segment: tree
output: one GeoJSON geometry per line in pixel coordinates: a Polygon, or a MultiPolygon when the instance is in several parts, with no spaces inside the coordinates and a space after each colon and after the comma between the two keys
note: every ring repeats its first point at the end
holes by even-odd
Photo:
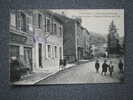
{"type": "Polygon", "coordinates": [[[107,41],[108,45],[108,49],[107,47],[108,54],[118,54],[120,49],[119,39],[119,35],[118,35],[116,26],[115,25],[113,20],[109,26],[109,33],[107,37],[108,39],[108,43],[107,41]]]}

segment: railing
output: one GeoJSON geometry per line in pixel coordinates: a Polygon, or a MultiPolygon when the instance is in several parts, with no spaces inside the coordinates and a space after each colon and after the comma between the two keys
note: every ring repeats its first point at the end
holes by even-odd
{"type": "Polygon", "coordinates": [[[16,34],[24,36],[32,36],[33,34],[33,32],[29,31],[25,32],[20,29],[17,29],[15,26],[11,25],[10,26],[10,32],[14,32],[16,34]]]}

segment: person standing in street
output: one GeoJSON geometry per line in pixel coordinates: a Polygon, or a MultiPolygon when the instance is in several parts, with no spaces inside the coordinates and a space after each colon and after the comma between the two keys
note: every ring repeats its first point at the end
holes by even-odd
{"type": "Polygon", "coordinates": [[[96,60],[95,66],[96,70],[96,73],[100,72],[99,71],[100,63],[99,65],[99,60],[96,60]]]}
{"type": "Polygon", "coordinates": [[[102,76],[104,74],[106,76],[108,65],[106,60],[104,60],[104,63],[102,65],[102,76]]]}
{"type": "Polygon", "coordinates": [[[59,71],[62,70],[63,62],[63,60],[61,58],[59,61],[59,71]]]}
{"type": "Polygon", "coordinates": [[[110,77],[112,77],[112,72],[113,74],[114,67],[112,63],[112,61],[110,61],[109,67],[110,77]]]}
{"type": "Polygon", "coordinates": [[[64,70],[66,66],[66,59],[63,59],[63,68],[62,69],[64,70]]]}
{"type": "Polygon", "coordinates": [[[123,64],[122,60],[120,60],[118,65],[119,67],[120,73],[123,73],[123,64]]]}

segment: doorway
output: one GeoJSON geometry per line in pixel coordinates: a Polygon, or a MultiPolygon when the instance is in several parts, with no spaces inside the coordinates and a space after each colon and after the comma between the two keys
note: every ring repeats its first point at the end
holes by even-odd
{"type": "Polygon", "coordinates": [[[39,67],[42,68],[42,44],[40,42],[38,47],[39,51],[39,67]]]}
{"type": "Polygon", "coordinates": [[[24,47],[24,58],[26,66],[30,69],[31,72],[33,70],[32,65],[32,48],[28,47],[24,47]]]}

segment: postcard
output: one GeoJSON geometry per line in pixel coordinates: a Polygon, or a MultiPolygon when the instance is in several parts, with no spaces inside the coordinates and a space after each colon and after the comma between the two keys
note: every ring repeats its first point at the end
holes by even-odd
{"type": "Polygon", "coordinates": [[[17,9],[10,9],[10,15],[9,36],[10,34],[9,42],[9,46],[10,80],[11,84],[16,85],[32,85],[55,84],[79,84],[113,83],[117,83],[124,82],[124,49],[125,45],[124,40],[125,35],[124,30],[124,9],[17,9]]]}

